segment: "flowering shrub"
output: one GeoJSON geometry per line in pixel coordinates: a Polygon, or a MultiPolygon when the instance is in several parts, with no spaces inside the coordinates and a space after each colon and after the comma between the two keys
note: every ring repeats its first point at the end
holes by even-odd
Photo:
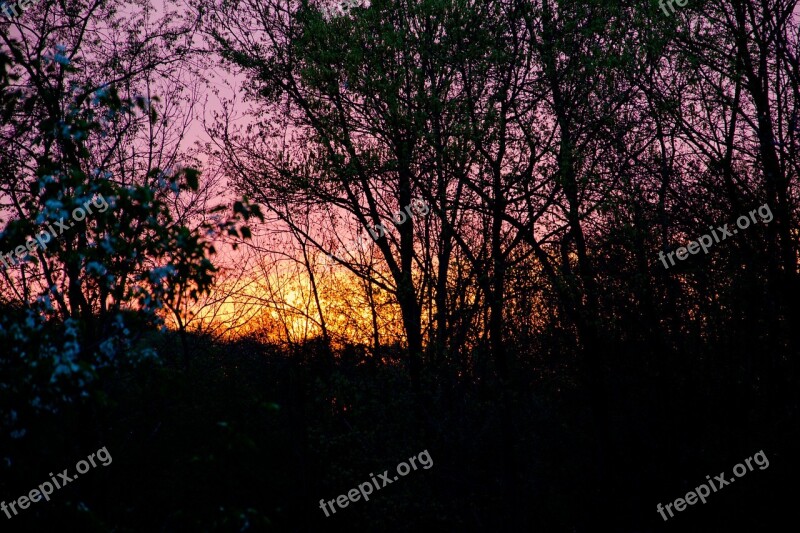
{"type": "MultiPolygon", "coordinates": [[[[144,113],[154,123],[157,115],[148,99],[121,100],[113,86],[92,90],[72,85],[62,92],[41,96],[59,102],[50,109],[65,109],[59,116],[46,115],[39,123],[36,143],[50,148],[35,160],[36,176],[28,185],[30,193],[21,202],[24,215],[9,222],[0,234],[0,249],[11,249],[22,244],[36,227],[58,222],[98,195],[106,199],[111,208],[71,223],[68,231],[45,247],[24,257],[21,264],[6,272],[10,286],[19,288],[13,300],[0,301],[0,430],[15,439],[25,435],[24,413],[57,412],[60,407],[90,396],[101,372],[157,356],[156,351],[140,342],[144,332],[162,326],[166,308],[174,313],[181,307],[174,302],[191,302],[210,289],[216,270],[209,258],[216,252],[210,241],[222,232],[247,238],[249,231],[242,223],[252,215],[261,216],[257,206],[236,201],[233,217],[220,217],[194,231],[175,218],[167,201],[198,187],[199,172],[191,167],[174,170],[153,169],[132,183],[101,169],[83,170],[90,158],[90,141],[111,135],[128,114],[144,113]]],[[[0,95],[11,107],[24,105],[24,95],[14,91],[0,79],[0,95]]],[[[42,57],[73,69],[61,49],[42,57]]]]}

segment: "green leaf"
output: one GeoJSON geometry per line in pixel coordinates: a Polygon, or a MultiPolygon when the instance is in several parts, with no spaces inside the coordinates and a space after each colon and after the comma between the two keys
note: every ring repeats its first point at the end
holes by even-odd
{"type": "Polygon", "coordinates": [[[198,189],[199,181],[199,177],[200,171],[196,169],[192,168],[186,168],[184,171],[186,177],[186,181],[189,188],[196,191],[198,189]]]}

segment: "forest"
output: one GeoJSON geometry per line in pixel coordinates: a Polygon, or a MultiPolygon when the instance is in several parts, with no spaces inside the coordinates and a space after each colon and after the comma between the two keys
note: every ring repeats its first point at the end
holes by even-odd
{"type": "Polygon", "coordinates": [[[800,1],[784,0],[8,0],[0,4],[0,531],[153,532],[483,531],[604,532],[766,532],[792,529],[798,491],[800,423],[800,1]]]}

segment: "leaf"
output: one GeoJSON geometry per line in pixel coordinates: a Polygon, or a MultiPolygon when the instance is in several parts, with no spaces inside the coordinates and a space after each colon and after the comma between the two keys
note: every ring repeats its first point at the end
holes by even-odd
{"type": "Polygon", "coordinates": [[[186,177],[186,181],[189,188],[196,191],[198,189],[199,181],[198,177],[200,173],[199,170],[192,168],[186,168],[184,171],[186,177]]]}

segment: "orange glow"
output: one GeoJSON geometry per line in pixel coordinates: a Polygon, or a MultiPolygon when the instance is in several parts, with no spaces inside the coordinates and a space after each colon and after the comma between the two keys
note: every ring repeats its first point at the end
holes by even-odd
{"type": "MultiPolygon", "coordinates": [[[[231,284],[222,279],[214,289],[212,295],[193,309],[193,324],[190,329],[214,332],[222,338],[233,339],[249,336],[255,336],[266,341],[278,343],[300,343],[322,336],[321,320],[310,278],[304,272],[278,272],[274,270],[265,275],[261,272],[253,272],[231,284]]],[[[372,287],[372,298],[376,316],[374,317],[364,281],[342,267],[332,267],[315,272],[319,303],[332,344],[339,347],[346,343],[371,345],[374,341],[373,319],[377,324],[378,336],[382,344],[401,341],[403,337],[399,308],[385,291],[372,287]]]]}

